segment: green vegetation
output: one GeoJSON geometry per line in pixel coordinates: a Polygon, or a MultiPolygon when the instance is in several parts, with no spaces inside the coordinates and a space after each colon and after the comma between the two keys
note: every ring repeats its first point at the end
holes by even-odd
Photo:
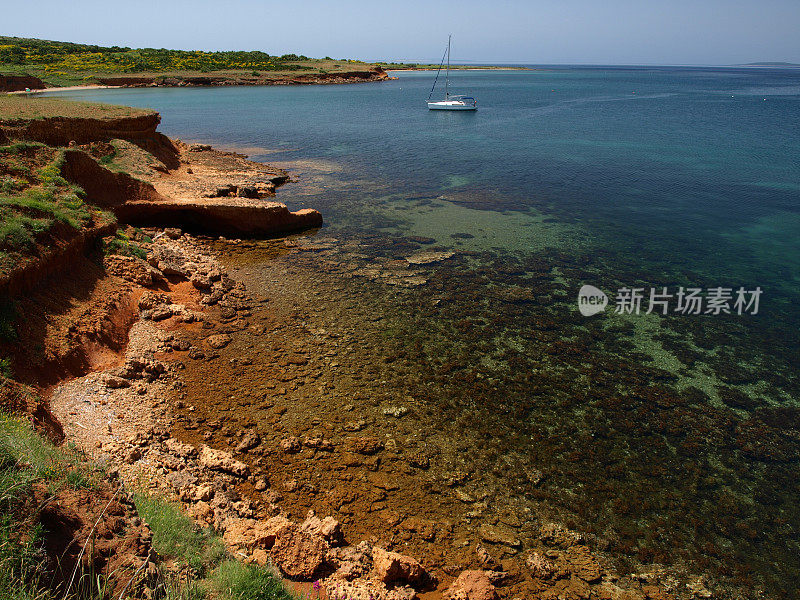
{"type": "Polygon", "coordinates": [[[0,301],[0,342],[12,342],[17,340],[18,336],[15,326],[15,322],[17,318],[17,310],[15,304],[7,298],[0,301]]]}
{"type": "MultiPolygon", "coordinates": [[[[90,118],[111,118],[132,117],[153,114],[151,110],[107,104],[74,101],[50,97],[30,97],[23,95],[0,94],[0,121],[17,121],[55,117],[90,118]]],[[[2,153],[8,153],[7,149],[2,153]]]]}
{"type": "MultiPolygon", "coordinates": [[[[92,487],[104,477],[104,473],[87,462],[82,454],[69,448],[57,448],[40,436],[23,420],[0,413],[0,598],[11,600],[62,600],[48,589],[49,578],[43,570],[46,560],[44,549],[46,532],[37,524],[38,508],[31,503],[33,485],[44,483],[52,495],[65,487],[82,488],[92,487]]],[[[199,529],[178,506],[160,498],[139,493],[134,496],[137,511],[153,532],[152,545],[161,559],[155,596],[167,600],[293,600],[293,596],[284,588],[277,574],[271,569],[240,563],[228,555],[220,538],[211,529],[199,529]]],[[[109,576],[103,574],[87,573],[80,578],[85,583],[76,585],[69,600],[106,600],[109,576]]]]}
{"type": "MultiPolygon", "coordinates": [[[[104,241],[104,252],[108,255],[113,254],[136,257],[144,260],[147,256],[147,252],[136,244],[124,231],[118,229],[114,238],[109,241],[104,241]]],[[[146,241],[150,239],[145,236],[146,241]]]]}
{"type": "Polygon", "coordinates": [[[209,529],[200,530],[178,506],[159,498],[137,493],[135,500],[138,511],[153,533],[153,547],[162,558],[173,561],[181,568],[188,567],[193,577],[182,576],[162,570],[161,577],[167,597],[177,600],[198,600],[209,597],[221,600],[293,600],[293,596],[284,588],[277,573],[270,569],[253,565],[246,565],[228,555],[220,538],[209,529]]]}
{"type": "Polygon", "coordinates": [[[158,498],[141,494],[135,494],[135,503],[141,516],[149,525],[153,533],[153,545],[159,555],[173,559],[201,574],[205,574],[209,567],[221,562],[226,557],[226,552],[220,539],[209,530],[201,530],[195,527],[191,519],[177,506],[158,498]]]}
{"type": "MultiPolygon", "coordinates": [[[[98,471],[89,467],[82,456],[69,450],[58,450],[36,433],[24,421],[0,413],[0,597],[13,600],[52,600],[45,588],[45,574],[42,570],[45,557],[43,546],[43,530],[33,517],[30,504],[32,487],[36,482],[46,484],[50,493],[54,494],[65,487],[75,488],[90,487],[103,475],[98,471]]],[[[88,600],[94,594],[83,597],[88,600]]],[[[92,577],[92,582],[101,581],[92,577]]]]}
{"type": "MultiPolygon", "coordinates": [[[[378,64],[387,69],[437,69],[439,64],[396,63],[372,63],[348,59],[334,59],[328,56],[320,60],[296,54],[271,55],[260,51],[220,51],[180,50],[148,48],[111,47],[36,39],[0,36],[0,71],[37,76],[50,86],[83,85],[96,82],[99,77],[128,76],[142,76],[241,75],[268,79],[289,76],[298,72],[319,73],[349,66],[359,70],[370,69],[378,64]]],[[[465,69],[484,68],[479,65],[451,65],[451,69],[465,69]]]]}
{"type": "Polygon", "coordinates": [[[301,70],[310,68],[294,63],[310,60],[305,56],[293,54],[274,56],[258,51],[221,51],[215,52],[175,50],[148,48],[135,49],[116,46],[111,47],[33,39],[0,36],[0,64],[40,67],[47,71],[71,71],[86,72],[129,73],[178,71],[191,71],[208,72],[229,69],[242,69],[268,71],[301,70]]]}
{"type": "Polygon", "coordinates": [[[215,588],[229,600],[293,600],[293,596],[282,586],[277,574],[267,569],[253,565],[247,565],[232,559],[227,559],[212,573],[212,581],[215,588]]]}
{"type": "MultiPolygon", "coordinates": [[[[20,192],[0,194],[0,251],[31,251],[40,236],[61,225],[77,230],[90,221],[92,215],[82,199],[84,194],[82,190],[66,181],[60,174],[63,163],[63,153],[56,153],[54,160],[36,171],[32,186],[20,192]]],[[[7,159],[15,152],[8,152],[5,159],[0,158],[0,172],[15,173],[14,162],[7,159]]],[[[21,185],[17,184],[12,192],[16,192],[21,185]]]]}

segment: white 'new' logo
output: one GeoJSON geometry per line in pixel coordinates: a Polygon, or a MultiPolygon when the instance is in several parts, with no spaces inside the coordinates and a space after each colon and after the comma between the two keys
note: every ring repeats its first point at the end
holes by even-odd
{"type": "Polygon", "coordinates": [[[578,305],[580,313],[584,316],[591,316],[604,311],[608,303],[608,297],[604,292],[591,285],[584,285],[579,289],[578,300],[578,305]]]}

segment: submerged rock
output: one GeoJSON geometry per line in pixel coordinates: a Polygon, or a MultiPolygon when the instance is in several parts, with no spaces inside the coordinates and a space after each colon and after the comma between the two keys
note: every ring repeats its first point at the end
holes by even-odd
{"type": "Polygon", "coordinates": [[[425,251],[413,254],[405,259],[409,264],[420,265],[429,264],[443,261],[453,257],[456,253],[453,251],[425,251]]]}
{"type": "Polygon", "coordinates": [[[496,600],[498,596],[494,586],[490,578],[486,572],[478,570],[468,570],[461,573],[457,579],[453,582],[444,595],[445,600],[496,600]]]}

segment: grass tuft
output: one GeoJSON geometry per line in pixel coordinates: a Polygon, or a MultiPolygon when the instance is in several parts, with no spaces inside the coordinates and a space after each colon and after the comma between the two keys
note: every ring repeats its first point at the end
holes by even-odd
{"type": "Polygon", "coordinates": [[[223,562],[212,574],[212,582],[217,591],[228,600],[294,600],[293,596],[283,586],[277,573],[270,569],[250,564],[245,564],[236,560],[230,559],[223,562]]]}
{"type": "Polygon", "coordinates": [[[195,526],[194,522],[176,505],[157,497],[136,493],[134,500],[141,517],[147,522],[153,533],[153,546],[160,555],[176,560],[201,574],[225,555],[225,550],[220,539],[207,529],[202,530],[195,526]]]}

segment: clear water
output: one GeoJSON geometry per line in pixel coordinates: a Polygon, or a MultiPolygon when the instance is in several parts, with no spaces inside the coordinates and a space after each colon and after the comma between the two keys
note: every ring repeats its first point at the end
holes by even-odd
{"type": "Polygon", "coordinates": [[[480,105],[476,113],[429,112],[424,108],[434,73],[398,73],[399,81],[342,86],[193,89],[134,89],[71,93],[72,97],[155,108],[163,115],[162,131],[170,136],[246,150],[260,160],[285,165],[300,177],[278,193],[291,208],[309,205],[321,209],[327,222],[318,237],[339,240],[325,263],[351,264],[350,274],[379,267],[391,280],[391,262],[425,248],[415,236],[432,237],[436,248],[457,250],[455,258],[420,268],[429,283],[392,296],[354,278],[351,289],[387,314],[385,321],[364,327],[388,328],[393,336],[373,352],[400,357],[415,375],[408,391],[425,400],[431,413],[504,441],[496,451],[547,474],[541,485],[510,483],[516,494],[594,535],[625,569],[662,562],[708,573],[712,580],[755,598],[759,589],[789,599],[800,589],[800,490],[796,475],[800,456],[800,287],[800,71],[779,69],[561,68],[555,70],[454,72],[451,81],[456,93],[474,94],[480,105]],[[762,287],[759,315],[579,316],[575,296],[584,282],[613,294],[620,286],[762,287]]]}

